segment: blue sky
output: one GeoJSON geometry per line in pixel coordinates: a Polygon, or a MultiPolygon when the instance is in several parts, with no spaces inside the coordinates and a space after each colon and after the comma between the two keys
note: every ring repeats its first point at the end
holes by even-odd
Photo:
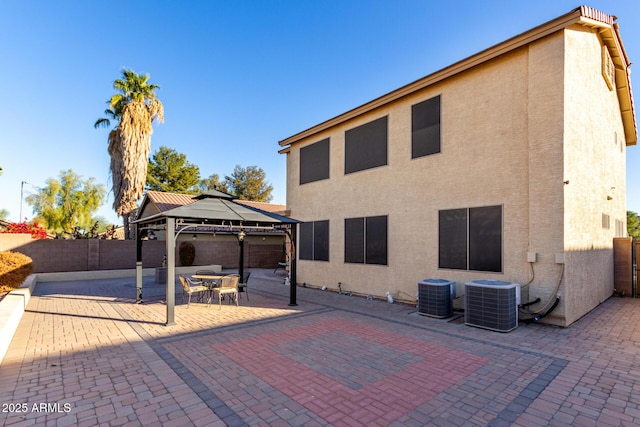
{"type": "MultiPolygon", "coordinates": [[[[165,106],[165,124],[156,124],[152,140],[152,153],[164,144],[186,155],[188,160],[200,168],[201,176],[228,175],[236,165],[262,167],[274,188],[273,203],[286,203],[286,156],[278,154],[278,141],[357,106],[567,12],[580,5],[577,1],[556,0],[430,1],[426,0],[222,1],[115,1],[111,2],[0,0],[0,165],[5,171],[0,177],[0,208],[10,211],[9,220],[19,220],[21,182],[26,180],[25,195],[45,185],[45,181],[68,169],[111,188],[106,129],[95,130],[92,123],[103,114],[107,99],[113,94],[112,83],[124,67],[152,75],[150,80],[162,88],[156,93],[165,106]]],[[[640,61],[640,0],[593,0],[585,4],[617,17],[625,47],[632,61],[640,61]]],[[[627,150],[628,209],[640,212],[640,146],[627,150]]],[[[98,213],[112,223],[121,223],[111,208],[110,196],[98,213]]],[[[31,209],[25,202],[22,215],[32,219],[31,209]]],[[[632,75],[637,95],[640,82],[632,75]]]]}

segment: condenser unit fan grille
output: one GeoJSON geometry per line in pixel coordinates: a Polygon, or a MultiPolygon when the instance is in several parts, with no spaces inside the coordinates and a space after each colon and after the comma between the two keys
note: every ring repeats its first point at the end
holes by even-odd
{"type": "Polygon", "coordinates": [[[428,279],[418,282],[418,312],[423,315],[440,318],[445,318],[453,315],[453,299],[455,291],[455,282],[448,281],[443,279],[428,279]]]}
{"type": "Polygon", "coordinates": [[[519,291],[520,291],[519,284],[492,280],[476,281],[465,283],[465,324],[472,326],[488,329],[501,332],[508,332],[514,329],[518,326],[518,306],[520,298],[519,291]]]}

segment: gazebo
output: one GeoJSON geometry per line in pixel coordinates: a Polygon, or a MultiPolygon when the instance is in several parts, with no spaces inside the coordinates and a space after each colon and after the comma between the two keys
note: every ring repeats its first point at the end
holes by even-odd
{"type": "Polygon", "coordinates": [[[239,271],[242,277],[244,236],[248,233],[281,230],[288,235],[292,243],[293,251],[290,262],[290,306],[296,306],[296,265],[295,256],[297,220],[235,202],[236,197],[216,190],[212,190],[194,197],[195,202],[132,221],[137,226],[136,239],[137,256],[136,261],[136,303],[142,303],[142,250],[143,238],[151,232],[165,231],[167,267],[166,284],[166,326],[175,324],[174,310],[175,306],[175,246],[178,235],[186,230],[212,233],[221,232],[231,232],[237,236],[240,250],[239,271]]]}

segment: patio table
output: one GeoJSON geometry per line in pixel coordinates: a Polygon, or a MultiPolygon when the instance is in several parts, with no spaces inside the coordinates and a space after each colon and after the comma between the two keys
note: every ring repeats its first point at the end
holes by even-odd
{"type": "Polygon", "coordinates": [[[201,280],[203,284],[209,288],[208,303],[209,305],[213,296],[213,289],[220,286],[221,280],[226,275],[209,275],[197,274],[190,277],[201,280]]]}

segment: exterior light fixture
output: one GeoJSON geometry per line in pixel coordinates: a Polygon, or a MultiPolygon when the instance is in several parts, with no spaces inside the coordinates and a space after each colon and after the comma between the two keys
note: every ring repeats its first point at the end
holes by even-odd
{"type": "Polygon", "coordinates": [[[238,234],[238,238],[241,243],[244,239],[245,239],[246,235],[244,231],[241,230],[238,234]]]}
{"type": "Polygon", "coordinates": [[[197,236],[198,235],[194,234],[193,233],[192,240],[196,241],[197,240],[197,236]]]}

